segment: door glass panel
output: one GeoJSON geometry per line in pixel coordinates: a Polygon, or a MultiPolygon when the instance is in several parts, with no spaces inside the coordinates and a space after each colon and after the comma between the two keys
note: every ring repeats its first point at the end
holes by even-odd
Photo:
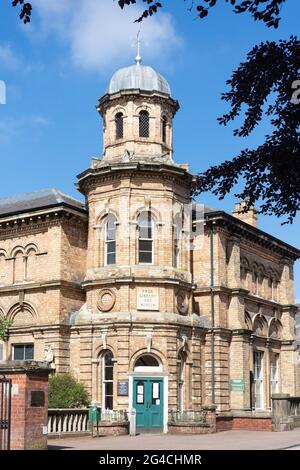
{"type": "Polygon", "coordinates": [[[136,399],[136,403],[139,404],[144,404],[144,382],[140,381],[137,383],[136,394],[137,394],[136,399]]]}
{"type": "Polygon", "coordinates": [[[159,405],[160,403],[160,383],[158,382],[153,382],[152,385],[152,404],[155,405],[159,405]]]}

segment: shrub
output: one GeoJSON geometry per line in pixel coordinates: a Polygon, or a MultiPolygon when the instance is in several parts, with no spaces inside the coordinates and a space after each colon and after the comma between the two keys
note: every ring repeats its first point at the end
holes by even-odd
{"type": "Polygon", "coordinates": [[[68,374],[63,374],[59,375],[54,375],[49,378],[49,408],[78,408],[89,405],[89,401],[87,392],[83,384],[79,383],[72,375],[68,374]]]}

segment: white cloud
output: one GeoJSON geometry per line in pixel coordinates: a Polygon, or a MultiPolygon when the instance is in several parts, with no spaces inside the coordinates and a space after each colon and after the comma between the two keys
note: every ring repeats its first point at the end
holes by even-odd
{"type": "Polygon", "coordinates": [[[24,132],[28,132],[28,129],[35,129],[47,126],[49,123],[48,119],[45,116],[37,114],[39,115],[33,115],[17,117],[8,117],[4,119],[0,119],[0,144],[5,144],[9,143],[15,139],[20,137],[24,132]]]}
{"type": "MultiPolygon", "coordinates": [[[[31,30],[37,35],[58,33],[60,38],[68,43],[72,63],[81,69],[103,72],[133,62],[136,52],[135,42],[138,29],[141,26],[133,21],[141,14],[142,9],[135,5],[121,10],[115,0],[33,0],[33,7],[40,17],[40,30],[31,30]]],[[[167,55],[182,44],[182,40],[176,32],[173,17],[167,13],[160,12],[142,23],[141,27],[142,45],[142,55],[146,62],[165,60],[167,55]]]]}
{"type": "Polygon", "coordinates": [[[19,67],[20,63],[20,59],[17,56],[13,51],[11,45],[8,43],[3,43],[1,44],[0,45],[0,64],[1,68],[4,67],[15,69],[19,67]]]}

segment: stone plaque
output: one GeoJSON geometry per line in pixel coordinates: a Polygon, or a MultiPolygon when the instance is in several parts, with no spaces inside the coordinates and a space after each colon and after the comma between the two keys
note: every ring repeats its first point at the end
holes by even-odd
{"type": "Polygon", "coordinates": [[[31,394],[31,406],[34,407],[44,407],[45,405],[45,393],[42,391],[32,391],[31,394]]]}
{"type": "Polygon", "coordinates": [[[128,380],[126,381],[118,381],[117,384],[117,388],[118,396],[128,396],[129,387],[129,383],[128,380]]]}
{"type": "Polygon", "coordinates": [[[138,288],[137,291],[137,309],[140,310],[159,310],[159,293],[158,288],[148,287],[144,287],[146,288],[138,288]]]}

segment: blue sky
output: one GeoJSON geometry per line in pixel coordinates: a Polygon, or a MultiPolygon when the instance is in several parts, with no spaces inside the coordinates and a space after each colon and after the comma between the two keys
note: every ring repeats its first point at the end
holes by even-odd
{"type": "MultiPolygon", "coordinates": [[[[7,88],[7,105],[0,105],[0,153],[2,174],[0,196],[50,187],[56,187],[76,197],[80,197],[74,186],[76,175],[88,167],[92,156],[100,156],[102,148],[102,122],[95,109],[98,98],[103,94],[114,70],[133,63],[135,55],[135,38],[138,26],[132,22],[138,15],[138,7],[128,8],[122,13],[114,0],[32,0],[34,10],[31,25],[24,25],[19,21],[16,9],[12,8],[10,0],[0,1],[0,79],[5,81],[7,88]]],[[[225,128],[218,125],[217,118],[228,108],[220,99],[221,93],[226,90],[226,81],[253,46],[262,41],[288,37],[299,32],[299,0],[289,0],[282,10],[282,23],[276,32],[255,21],[248,15],[235,15],[225,3],[211,10],[209,17],[201,21],[196,19],[196,14],[188,11],[189,2],[165,0],[163,13],[142,24],[142,51],[143,63],[153,66],[169,80],[172,90],[172,95],[180,101],[181,108],[175,120],[174,135],[175,161],[189,164],[195,173],[236,155],[244,147],[255,147],[261,143],[269,127],[267,121],[247,139],[234,138],[232,131],[238,124],[225,128]]],[[[281,225],[282,220],[260,216],[258,227],[300,248],[300,213],[293,225],[281,225]]],[[[231,195],[221,202],[209,194],[201,196],[201,202],[231,212],[236,199],[231,195]]],[[[296,297],[300,300],[300,260],[296,266],[296,297]]]]}

